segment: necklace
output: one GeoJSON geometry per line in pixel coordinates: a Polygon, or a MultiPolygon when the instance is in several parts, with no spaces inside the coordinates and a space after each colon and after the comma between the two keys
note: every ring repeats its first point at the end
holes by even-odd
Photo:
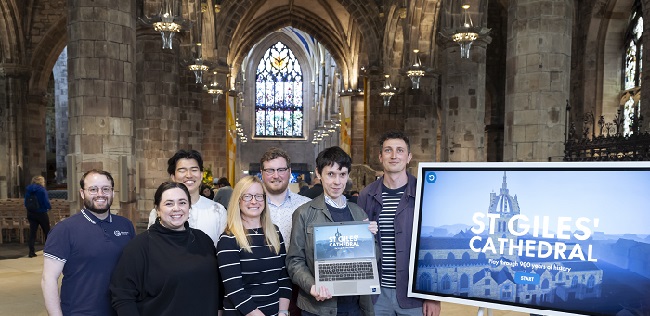
{"type": "Polygon", "coordinates": [[[259,234],[258,229],[262,228],[260,227],[256,228],[251,228],[251,230],[253,230],[255,234],[259,234]]]}

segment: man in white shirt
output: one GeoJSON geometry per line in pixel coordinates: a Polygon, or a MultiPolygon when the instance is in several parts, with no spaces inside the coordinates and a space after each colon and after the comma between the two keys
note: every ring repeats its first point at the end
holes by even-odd
{"type": "MultiPolygon", "coordinates": [[[[221,234],[225,231],[227,217],[226,210],[222,205],[200,195],[200,190],[202,178],[203,162],[201,155],[197,150],[181,150],[175,152],[175,155],[168,160],[168,168],[167,170],[170,175],[171,181],[185,184],[191,196],[191,207],[188,221],[190,227],[200,230],[210,236],[214,243],[215,247],[221,234]]],[[[156,220],[157,215],[154,208],[150,213],[148,226],[151,226],[156,220]]]]}
{"type": "MultiPolygon", "coordinates": [[[[311,200],[310,198],[293,193],[288,187],[291,176],[291,163],[289,155],[282,149],[275,147],[271,147],[265,152],[260,160],[260,165],[262,177],[266,190],[267,196],[267,202],[271,217],[273,223],[278,226],[284,241],[285,248],[288,249],[290,243],[289,240],[291,235],[292,219],[293,212],[301,205],[311,200]]],[[[300,310],[296,305],[298,289],[294,284],[289,309],[289,314],[293,316],[300,316],[300,310]]]]}

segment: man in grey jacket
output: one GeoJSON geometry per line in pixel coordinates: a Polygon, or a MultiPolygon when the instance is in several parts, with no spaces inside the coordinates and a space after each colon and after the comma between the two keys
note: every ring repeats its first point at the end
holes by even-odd
{"type": "MultiPolygon", "coordinates": [[[[323,184],[324,193],[312,200],[302,205],[294,212],[290,244],[287,256],[287,270],[294,284],[300,287],[297,304],[302,311],[302,316],[323,315],[356,315],[375,316],[370,295],[354,296],[341,296],[333,297],[325,287],[316,288],[314,274],[314,242],[312,237],[314,224],[322,223],[367,220],[367,216],[363,210],[353,203],[348,204],[343,192],[348,178],[351,165],[351,157],[339,147],[330,147],[319,153],[316,162],[317,167],[316,174],[323,184]]],[[[376,222],[369,222],[369,230],[374,233],[378,232],[376,222]]]]}

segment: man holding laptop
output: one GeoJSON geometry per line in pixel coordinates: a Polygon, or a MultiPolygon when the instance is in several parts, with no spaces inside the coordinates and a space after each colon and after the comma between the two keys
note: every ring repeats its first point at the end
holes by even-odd
{"type": "MultiPolygon", "coordinates": [[[[363,210],[353,203],[348,204],[343,194],[351,166],[351,157],[339,147],[330,147],[319,153],[316,162],[316,176],[321,180],[324,192],[313,200],[302,205],[294,212],[290,244],[287,256],[287,269],[292,281],[300,287],[297,305],[302,311],[302,316],[323,315],[358,315],[373,316],[374,312],[370,295],[352,295],[336,296],[336,288],[330,289],[322,284],[317,287],[316,272],[314,232],[323,224],[340,223],[344,226],[343,222],[360,221],[367,220],[367,216],[363,210]]],[[[335,235],[335,242],[341,241],[344,246],[338,250],[344,250],[355,240],[345,237],[339,238],[340,230],[335,235]]],[[[369,222],[367,226],[372,233],[377,233],[377,222],[369,222]]]]}
{"type": "Polygon", "coordinates": [[[409,274],[409,256],[411,245],[417,179],[407,172],[406,168],[412,157],[408,137],[400,131],[386,132],[379,140],[380,149],[379,160],[383,167],[384,175],[380,178],[362,190],[358,198],[358,204],[368,215],[370,220],[379,222],[379,232],[376,236],[381,247],[381,252],[379,256],[379,265],[381,280],[381,294],[377,297],[373,297],[375,314],[380,315],[387,315],[438,316],[440,312],[440,302],[407,297],[409,274]]]}

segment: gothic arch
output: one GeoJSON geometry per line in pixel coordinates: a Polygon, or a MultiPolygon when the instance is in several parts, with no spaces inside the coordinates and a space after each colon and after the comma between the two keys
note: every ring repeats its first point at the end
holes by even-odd
{"type": "Polygon", "coordinates": [[[621,83],[620,70],[622,62],[622,52],[623,38],[628,19],[634,0],[601,0],[593,4],[591,20],[588,24],[587,38],[584,43],[585,47],[584,66],[584,86],[582,102],[578,102],[573,113],[580,116],[585,112],[592,111],[596,116],[605,115],[605,119],[612,119],[618,108],[618,97],[621,90],[621,83]]]}
{"type": "Polygon", "coordinates": [[[67,34],[67,18],[63,17],[53,24],[36,47],[32,55],[31,64],[32,74],[29,85],[30,94],[37,94],[44,93],[47,89],[48,84],[51,76],[52,70],[59,56],[67,44],[68,39],[67,34]]]}
{"type": "MultiPolygon", "coordinates": [[[[317,3],[324,7],[331,7],[335,5],[341,5],[355,22],[361,35],[362,45],[369,51],[359,52],[359,54],[368,56],[370,64],[376,64],[379,60],[379,51],[371,48],[382,46],[380,37],[382,22],[379,17],[379,7],[372,2],[365,0],[353,0],[349,1],[335,0],[322,0],[317,3]]],[[[226,47],[230,44],[237,41],[237,32],[242,32],[242,21],[250,21],[254,18],[260,22],[256,24],[268,30],[275,30],[279,28],[272,28],[266,23],[281,18],[264,14],[264,18],[254,16],[257,10],[266,3],[262,1],[244,0],[231,3],[228,7],[223,7],[215,22],[217,28],[226,30],[218,35],[217,42],[219,47],[226,47]]],[[[304,10],[292,0],[285,5],[277,6],[273,11],[279,11],[288,16],[289,22],[281,26],[293,26],[304,30],[315,36],[320,34],[329,35],[322,27],[327,24],[318,24],[310,26],[316,33],[299,24],[313,17],[318,17],[318,13],[304,10]]],[[[318,36],[319,41],[325,44],[324,36],[318,36]]],[[[329,52],[334,52],[333,48],[327,45],[329,52]]],[[[335,19],[334,15],[328,18],[335,19]]],[[[229,58],[229,63],[233,60],[229,58]]]]}
{"type": "MultiPolygon", "coordinates": [[[[242,124],[254,125],[255,107],[255,81],[257,66],[260,60],[264,55],[268,48],[279,41],[286,45],[293,53],[301,66],[303,78],[303,96],[313,95],[314,91],[314,87],[309,83],[315,75],[311,66],[309,60],[301,43],[296,42],[286,34],[279,32],[274,32],[262,40],[253,47],[246,61],[245,74],[248,82],[244,88],[248,97],[244,98],[246,105],[247,113],[243,113],[242,124]]],[[[303,132],[304,138],[308,138],[308,131],[313,128],[315,118],[310,115],[309,109],[313,104],[313,98],[303,97],[303,109],[305,109],[303,115],[303,132]]]]}
{"type": "Polygon", "coordinates": [[[20,64],[24,62],[25,50],[24,36],[22,31],[22,27],[20,11],[15,1],[16,0],[8,0],[6,1],[0,1],[0,63],[7,63],[20,64]]]}

